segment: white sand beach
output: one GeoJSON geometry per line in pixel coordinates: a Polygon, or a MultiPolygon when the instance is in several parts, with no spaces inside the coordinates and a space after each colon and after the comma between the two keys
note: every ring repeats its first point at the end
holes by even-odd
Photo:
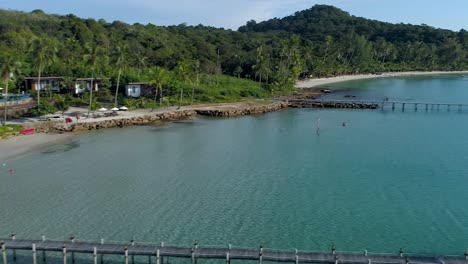
{"type": "Polygon", "coordinates": [[[311,88],[329,84],[343,82],[347,81],[368,79],[377,78],[395,77],[412,76],[436,75],[453,74],[468,74],[468,71],[440,71],[422,72],[414,71],[412,72],[391,72],[379,74],[374,74],[352,75],[346,75],[334,77],[327,78],[309,79],[297,82],[296,88],[311,88]]]}
{"type": "Polygon", "coordinates": [[[53,143],[68,140],[75,135],[71,133],[61,134],[50,134],[38,133],[36,134],[19,136],[15,136],[7,139],[0,140],[0,162],[1,162],[11,157],[16,156],[29,151],[33,149],[53,143]]]}

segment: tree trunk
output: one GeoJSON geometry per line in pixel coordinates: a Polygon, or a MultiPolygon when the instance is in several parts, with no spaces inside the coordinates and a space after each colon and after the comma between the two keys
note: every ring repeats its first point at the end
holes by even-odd
{"type": "MultiPolygon", "coordinates": [[[[191,101],[191,105],[193,105],[194,99],[194,94],[195,86],[192,86],[192,94],[191,101]]],[[[199,76],[197,73],[196,80],[196,86],[198,89],[199,80],[199,76]]]]}
{"type": "Polygon", "coordinates": [[[91,110],[92,104],[92,99],[94,84],[94,77],[92,77],[91,81],[90,96],[88,111],[87,119],[88,117],[89,119],[91,110]]]}
{"type": "Polygon", "coordinates": [[[182,108],[181,107],[183,96],[183,88],[181,89],[180,98],[179,105],[178,109],[182,108]]]}
{"type": "Polygon", "coordinates": [[[7,125],[6,124],[7,119],[8,103],[8,85],[9,81],[8,78],[7,78],[5,86],[5,100],[4,113],[4,117],[3,126],[7,125]]]}
{"type": "Polygon", "coordinates": [[[117,85],[115,95],[114,107],[117,107],[118,89],[119,91],[120,80],[122,68],[120,66],[118,74],[117,85]]]}
{"type": "Polygon", "coordinates": [[[163,87],[161,84],[159,87],[160,93],[159,98],[159,102],[160,106],[162,106],[162,102],[163,92],[163,87]]]}
{"type": "MultiPolygon", "coordinates": [[[[38,84],[36,88],[37,94],[37,105],[38,109],[39,110],[40,105],[40,96],[41,80],[41,69],[40,69],[39,68],[38,77],[38,84]]],[[[39,111],[38,110],[38,113],[39,113],[39,111]]],[[[40,67],[41,68],[41,65],[40,67]]]]}

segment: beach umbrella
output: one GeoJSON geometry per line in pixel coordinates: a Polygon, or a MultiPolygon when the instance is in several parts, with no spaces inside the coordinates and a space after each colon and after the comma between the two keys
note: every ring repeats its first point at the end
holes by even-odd
{"type": "Polygon", "coordinates": [[[115,107],[110,110],[114,111],[119,111],[119,108],[115,107]]]}
{"type": "Polygon", "coordinates": [[[123,111],[127,111],[129,109],[127,107],[123,106],[119,108],[119,109],[123,111]]]}
{"type": "Polygon", "coordinates": [[[101,108],[97,110],[103,112],[106,111],[108,110],[106,108],[101,108]]]}

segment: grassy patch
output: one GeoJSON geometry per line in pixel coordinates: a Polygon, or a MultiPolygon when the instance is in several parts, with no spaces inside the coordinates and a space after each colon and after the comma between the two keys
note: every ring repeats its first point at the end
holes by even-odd
{"type": "Polygon", "coordinates": [[[0,137],[2,137],[15,134],[21,131],[24,128],[20,125],[12,124],[8,124],[5,126],[0,126],[0,137]]]}
{"type": "MultiPolygon", "coordinates": [[[[223,75],[216,76],[214,75],[203,75],[198,86],[192,85],[185,85],[184,89],[183,104],[190,104],[192,99],[192,90],[194,87],[194,103],[216,103],[235,102],[243,100],[249,100],[269,98],[276,95],[288,93],[291,91],[278,91],[276,92],[265,89],[264,85],[258,83],[250,80],[223,75]]],[[[169,98],[169,102],[174,105],[178,104],[180,98],[180,94],[173,93],[169,98]]]]}

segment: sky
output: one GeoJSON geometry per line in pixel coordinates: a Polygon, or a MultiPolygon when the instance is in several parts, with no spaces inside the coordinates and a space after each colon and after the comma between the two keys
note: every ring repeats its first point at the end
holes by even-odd
{"type": "Polygon", "coordinates": [[[204,24],[203,25],[235,29],[252,19],[258,22],[276,17],[282,17],[294,14],[294,12],[309,8],[316,4],[324,4],[336,6],[354,15],[394,23],[426,24],[431,26],[459,31],[461,29],[468,29],[468,21],[465,17],[468,10],[468,0],[326,0],[191,0],[0,0],[0,8],[25,11],[29,12],[35,9],[43,9],[46,13],[61,14],[74,14],[80,17],[87,18],[104,19],[109,22],[116,20],[132,23],[163,25],[177,25],[183,23],[190,25],[204,24]]]}

